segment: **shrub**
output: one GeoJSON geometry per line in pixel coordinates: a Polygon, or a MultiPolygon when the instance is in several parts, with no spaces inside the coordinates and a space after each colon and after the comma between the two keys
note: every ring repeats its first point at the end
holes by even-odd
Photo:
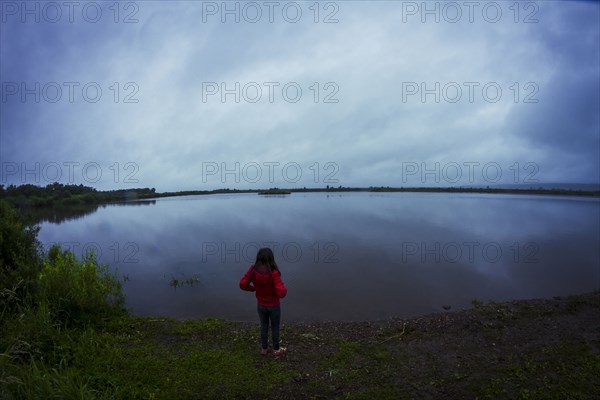
{"type": "Polygon", "coordinates": [[[0,310],[1,316],[5,312],[15,307],[18,303],[22,302],[35,291],[38,275],[41,268],[41,246],[37,239],[38,227],[31,226],[24,224],[18,213],[11,205],[4,201],[0,201],[0,296],[3,306],[0,310]]]}
{"type": "Polygon", "coordinates": [[[37,237],[39,228],[25,224],[20,214],[9,204],[0,200],[0,327],[6,321],[8,314],[28,312],[28,308],[48,307],[49,312],[60,317],[59,322],[74,321],[82,316],[87,320],[98,319],[99,314],[113,313],[122,310],[124,299],[120,280],[116,276],[116,271],[111,274],[107,265],[99,265],[94,254],[89,253],[79,261],[71,252],[61,250],[59,245],[53,246],[45,256],[37,237]]]}
{"type": "Polygon", "coordinates": [[[50,248],[47,256],[43,262],[43,267],[39,277],[40,291],[42,298],[47,301],[53,313],[72,320],[82,317],[114,312],[122,307],[124,300],[121,283],[116,276],[116,272],[111,274],[107,265],[99,265],[93,253],[89,253],[79,261],[71,252],[62,250],[59,245],[55,245],[50,248]]]}
{"type": "Polygon", "coordinates": [[[37,238],[38,228],[25,224],[22,216],[9,204],[0,199],[0,399],[11,398],[27,399],[52,398],[114,398],[109,391],[104,390],[100,393],[91,388],[95,384],[77,365],[70,366],[71,361],[75,364],[89,353],[91,345],[101,340],[102,336],[95,331],[97,322],[102,324],[102,318],[126,313],[122,306],[124,298],[120,281],[109,270],[107,265],[99,265],[92,252],[81,259],[55,245],[45,255],[37,238]]]}

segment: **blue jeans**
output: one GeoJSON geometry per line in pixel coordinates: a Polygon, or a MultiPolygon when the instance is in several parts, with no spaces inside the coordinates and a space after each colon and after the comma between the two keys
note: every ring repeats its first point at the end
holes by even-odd
{"type": "Polygon", "coordinates": [[[257,308],[261,326],[261,344],[263,349],[268,349],[268,338],[269,322],[270,322],[272,331],[273,349],[278,350],[279,348],[280,316],[281,315],[280,306],[272,307],[266,307],[258,304],[257,308]]]}

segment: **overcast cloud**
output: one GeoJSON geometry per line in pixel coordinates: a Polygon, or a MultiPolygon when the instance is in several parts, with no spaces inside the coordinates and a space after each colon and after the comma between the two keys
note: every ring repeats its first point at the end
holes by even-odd
{"type": "Polygon", "coordinates": [[[226,2],[228,9],[239,9],[239,23],[233,14],[223,14],[223,2],[165,1],[120,2],[118,16],[113,2],[80,2],[72,11],[62,2],[27,2],[28,14],[21,2],[3,1],[0,45],[2,93],[0,119],[1,184],[24,183],[48,184],[60,173],[60,181],[87,184],[99,188],[154,187],[159,191],[225,188],[355,186],[436,186],[548,182],[599,183],[600,140],[599,4],[595,2],[521,2],[517,16],[513,2],[452,2],[320,2],[318,16],[313,2],[275,2],[271,23],[268,2],[226,2]],[[231,91],[222,99],[221,84],[231,91]],[[424,5],[440,15],[424,13],[424,5]],[[422,99],[422,82],[429,91],[422,99]],[[81,92],[87,83],[87,100],[81,92]],[[232,172],[222,176],[223,167],[232,172]]]}

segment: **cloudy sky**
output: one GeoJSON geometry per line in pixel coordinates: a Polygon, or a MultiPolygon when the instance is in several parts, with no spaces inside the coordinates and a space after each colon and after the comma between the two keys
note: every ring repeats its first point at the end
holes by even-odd
{"type": "Polygon", "coordinates": [[[122,1],[118,2],[2,2],[0,41],[1,71],[0,152],[3,184],[70,182],[106,189],[153,186],[159,191],[229,188],[353,186],[436,186],[559,182],[596,183],[600,180],[599,3],[581,1],[499,2],[306,1],[280,2],[122,1]]]}

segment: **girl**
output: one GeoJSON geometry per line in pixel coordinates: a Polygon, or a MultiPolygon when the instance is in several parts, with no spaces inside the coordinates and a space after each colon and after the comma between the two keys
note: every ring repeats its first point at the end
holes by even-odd
{"type": "Polygon", "coordinates": [[[255,262],[240,280],[240,289],[247,291],[256,291],[257,307],[261,325],[261,354],[266,355],[268,351],[268,340],[269,320],[272,328],[273,354],[276,358],[288,350],[284,347],[280,347],[279,339],[280,321],[280,299],[286,296],[287,290],[281,279],[281,275],[278,267],[274,259],[273,251],[269,248],[261,248],[258,252],[255,262]]]}

